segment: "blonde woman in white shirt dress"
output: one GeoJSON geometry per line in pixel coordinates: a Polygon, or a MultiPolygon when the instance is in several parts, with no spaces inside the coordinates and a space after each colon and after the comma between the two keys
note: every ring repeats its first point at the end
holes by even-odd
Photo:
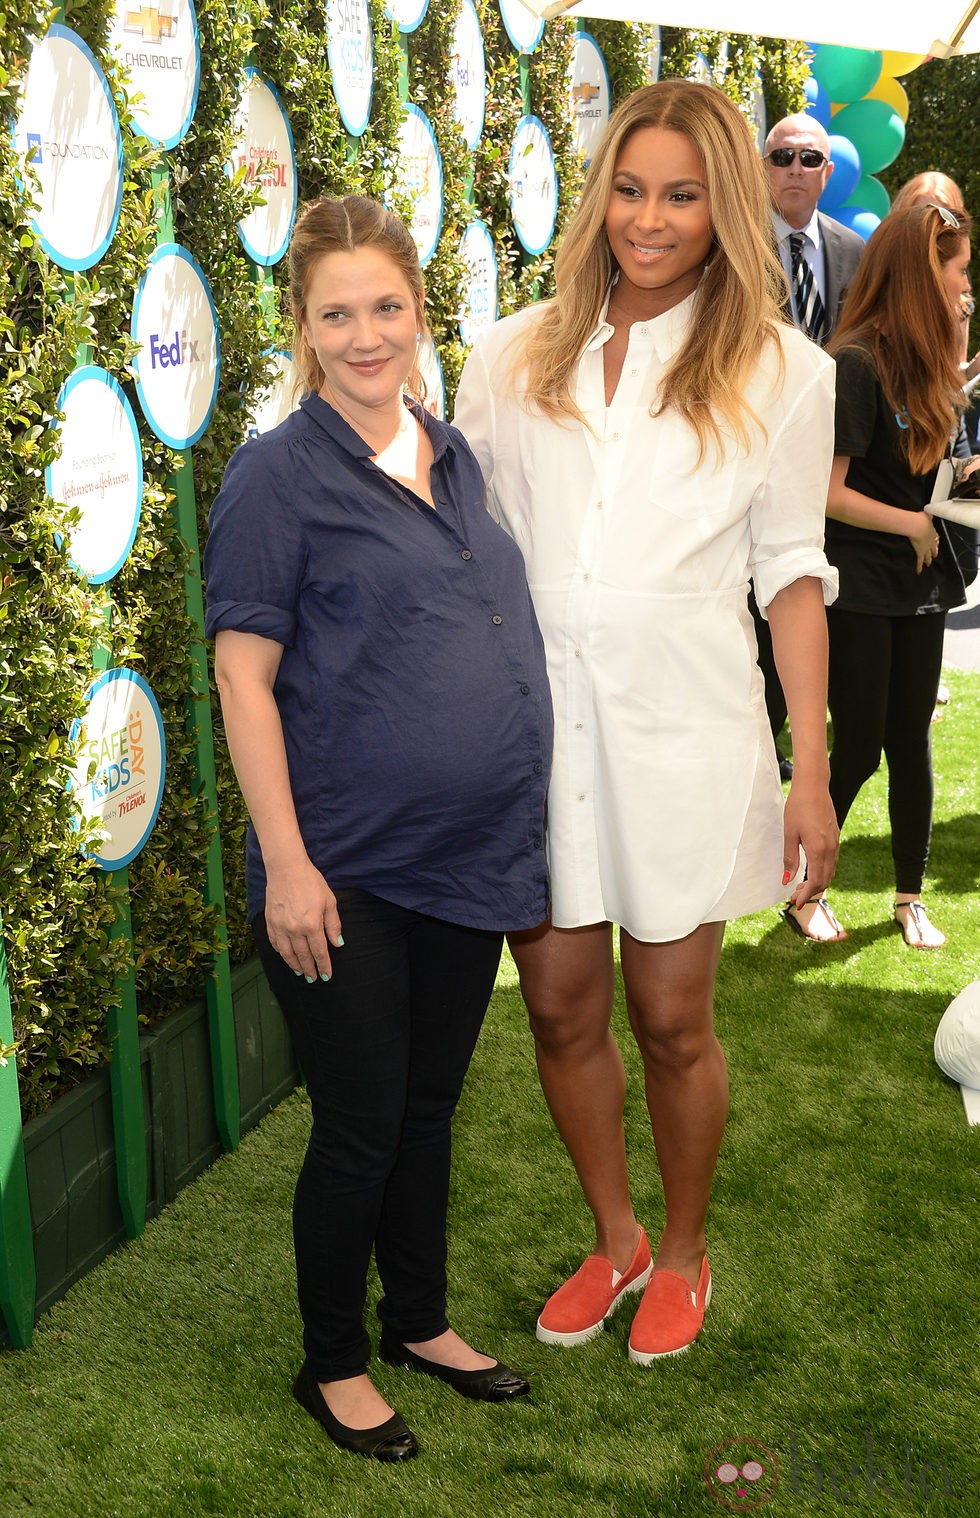
{"type": "MultiPolygon", "coordinates": [[[[556,713],[556,750],[549,800],[550,916],[539,928],[511,936],[544,1092],[595,1219],[596,1249],[546,1303],[536,1329],[544,1342],[572,1347],[593,1338],[622,1297],[643,1292],[630,1334],[629,1358],[642,1366],[687,1348],[699,1332],[712,1287],[704,1234],[711,1184],[727,1114],[727,1070],[713,1027],[713,986],[727,918],[771,906],[783,895],[798,905],[823,894],[836,863],[837,829],[827,790],[825,605],[836,594],[836,576],[823,555],[824,512],[833,447],[833,364],[779,316],[784,279],[772,245],[767,188],[750,132],[735,106],[715,88],[670,79],[637,91],[618,108],[591,165],[582,197],[556,258],[556,298],[503,320],[476,344],[463,373],[455,419],[481,462],[491,511],[520,545],[545,642],[556,713]],[[652,1252],[629,1193],[623,1124],[625,1067],[610,1029],[614,981],[612,924],[620,924],[620,959],[631,1026],[643,1060],[646,1092],[665,1200],[665,1227],[652,1252]],[[751,575],[769,624],[794,736],[794,779],[784,807],[745,592],[751,575]]],[[[575,1243],[552,1240],[541,1266],[545,1271],[575,1243]]]]}

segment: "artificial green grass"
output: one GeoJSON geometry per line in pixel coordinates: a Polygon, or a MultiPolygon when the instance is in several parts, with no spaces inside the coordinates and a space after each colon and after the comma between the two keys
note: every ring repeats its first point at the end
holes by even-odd
{"type": "MultiPolygon", "coordinates": [[[[758,1509],[768,1515],[976,1512],[980,1470],[976,1431],[980,1370],[977,1299],[980,1131],[967,1128],[958,1091],[932,1062],[933,1028],[952,996],[980,974],[976,903],[980,857],[980,676],[948,672],[953,701],[934,731],[937,802],[928,902],[951,944],[934,955],[908,951],[889,919],[892,894],[883,775],[867,787],[849,820],[832,900],[851,937],[825,949],[802,943],[771,912],[730,925],[719,975],[716,1021],[731,1066],[732,1112],[708,1227],[715,1293],[700,1342],[686,1355],[643,1370],[627,1363],[628,1307],[593,1344],[568,1352],[541,1346],[532,1331],[542,1301],[591,1247],[587,1214],[541,1098],[513,968],[506,960],[457,1119],[451,1239],[451,1310],[459,1330],[533,1377],[533,1400],[507,1408],[468,1403],[437,1383],[379,1364],[376,1381],[418,1432],[423,1454],[408,1466],[388,1469],[335,1450],[287,1392],[300,1355],[289,1230],[290,1198],[310,1119],[302,1093],[288,1100],[132,1242],[98,1268],[41,1321],[32,1349],[0,1358],[0,1515],[42,1518],[240,1518],[482,1518],[502,1512],[534,1518],[634,1518],[758,1509]],[[757,1452],[779,1478],[771,1497],[703,1479],[711,1451],[733,1440],[736,1461],[757,1452]]],[[[636,1212],[653,1235],[663,1212],[635,1055],[620,1006],[616,1014],[630,1073],[627,1122],[636,1212]]]]}

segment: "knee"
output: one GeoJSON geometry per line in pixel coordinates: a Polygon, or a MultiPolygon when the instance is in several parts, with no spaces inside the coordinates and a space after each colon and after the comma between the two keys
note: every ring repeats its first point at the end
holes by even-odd
{"type": "Polygon", "coordinates": [[[706,1017],[700,1008],[696,1016],[680,1013],[671,1017],[652,1020],[633,1019],[633,1031],[646,1068],[659,1075],[682,1075],[695,1067],[699,1062],[721,1055],[709,1012],[706,1017]]]}
{"type": "Polygon", "coordinates": [[[537,1048],[548,1055],[559,1056],[573,1052],[581,1053],[603,1044],[608,1035],[610,1017],[602,1006],[591,1005],[577,999],[546,998],[528,1004],[529,1026],[537,1048]]]}

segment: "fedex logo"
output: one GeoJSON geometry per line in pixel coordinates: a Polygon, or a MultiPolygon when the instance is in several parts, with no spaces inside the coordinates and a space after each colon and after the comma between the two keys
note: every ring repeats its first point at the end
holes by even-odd
{"type": "Polygon", "coordinates": [[[176,367],[186,363],[201,362],[198,350],[199,339],[188,338],[188,333],[184,330],[179,332],[175,331],[172,342],[162,341],[159,333],[151,333],[149,343],[152,369],[160,368],[176,367]]]}

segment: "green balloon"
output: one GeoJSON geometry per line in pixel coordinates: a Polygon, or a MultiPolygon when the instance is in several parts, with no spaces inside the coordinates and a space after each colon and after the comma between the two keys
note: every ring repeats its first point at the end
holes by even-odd
{"type": "Polygon", "coordinates": [[[863,174],[851,195],[841,204],[860,208],[871,212],[880,219],[884,218],[890,208],[890,198],[886,189],[878,180],[868,174],[863,174]]]}
{"type": "Polygon", "coordinates": [[[861,99],[846,106],[832,118],[833,131],[850,139],[859,154],[863,174],[871,175],[893,162],[900,152],[905,140],[905,125],[898,113],[885,101],[873,99],[861,99]]]}
{"type": "Polygon", "coordinates": [[[842,46],[818,44],[810,68],[814,76],[827,92],[832,103],[854,102],[865,96],[878,80],[882,64],[882,52],[842,46]]]}

